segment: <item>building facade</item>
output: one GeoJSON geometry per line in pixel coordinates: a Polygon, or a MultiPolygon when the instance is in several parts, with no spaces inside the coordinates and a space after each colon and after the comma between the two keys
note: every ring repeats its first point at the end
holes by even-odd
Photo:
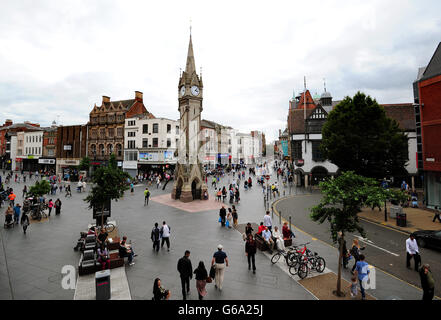
{"type": "Polygon", "coordinates": [[[436,206],[441,207],[441,108],[441,44],[440,42],[428,65],[424,68],[420,68],[417,79],[414,83],[414,101],[417,144],[417,157],[418,169],[424,176],[425,202],[428,207],[433,208],[436,206]]]}

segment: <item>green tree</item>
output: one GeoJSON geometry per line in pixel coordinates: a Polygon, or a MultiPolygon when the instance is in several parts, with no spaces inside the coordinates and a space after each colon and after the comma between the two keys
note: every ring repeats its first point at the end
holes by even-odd
{"type": "MultiPolygon", "coordinates": [[[[92,176],[92,180],[93,186],[90,193],[84,200],[89,203],[89,209],[98,208],[102,208],[102,214],[104,211],[104,206],[107,201],[112,200],[117,200],[122,197],[124,193],[129,187],[126,183],[127,179],[130,178],[129,174],[117,167],[117,162],[114,154],[112,154],[107,166],[98,168],[92,176]]],[[[103,215],[101,225],[103,225],[103,215]]]]}
{"type": "Polygon", "coordinates": [[[34,197],[39,197],[49,193],[51,189],[51,187],[50,183],[46,180],[42,180],[40,181],[36,181],[34,185],[29,188],[28,194],[33,196],[34,197]]]}
{"type": "Polygon", "coordinates": [[[89,170],[91,164],[90,163],[90,158],[87,156],[86,156],[82,158],[79,165],[79,170],[83,170],[85,171],[89,170]]]}
{"type": "Polygon", "coordinates": [[[321,224],[328,220],[330,227],[331,236],[334,243],[339,242],[338,274],[337,289],[334,293],[338,296],[343,296],[341,289],[341,270],[343,255],[343,242],[346,233],[358,231],[362,237],[366,237],[365,231],[359,223],[358,213],[363,206],[381,205],[386,199],[390,198],[390,191],[383,189],[374,178],[367,178],[356,174],[351,171],[345,172],[334,180],[330,179],[320,183],[320,187],[323,195],[321,202],[316,206],[312,208],[311,219],[321,224]]]}
{"type": "Polygon", "coordinates": [[[406,135],[399,127],[396,121],[387,117],[384,108],[379,105],[376,100],[359,92],[353,98],[347,97],[330,112],[322,130],[321,150],[323,155],[343,171],[352,171],[367,177],[382,178],[388,176],[404,175],[405,171],[404,167],[408,159],[408,143],[406,135]]]}

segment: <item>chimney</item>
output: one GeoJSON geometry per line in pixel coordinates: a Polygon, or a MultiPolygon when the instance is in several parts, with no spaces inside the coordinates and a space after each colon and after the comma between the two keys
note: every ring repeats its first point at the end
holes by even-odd
{"type": "Polygon", "coordinates": [[[135,100],[141,102],[143,101],[143,93],[139,91],[135,91],[135,100]]]}
{"type": "Polygon", "coordinates": [[[110,102],[110,97],[106,96],[102,96],[102,100],[103,104],[106,103],[110,102]]]}
{"type": "Polygon", "coordinates": [[[9,126],[13,124],[13,121],[10,119],[6,119],[5,122],[4,126],[9,126]]]}

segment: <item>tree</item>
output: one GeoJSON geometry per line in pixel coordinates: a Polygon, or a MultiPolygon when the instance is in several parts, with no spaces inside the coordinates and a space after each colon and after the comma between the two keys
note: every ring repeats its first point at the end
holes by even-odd
{"type": "Polygon", "coordinates": [[[90,158],[87,156],[86,156],[82,158],[79,165],[79,170],[88,171],[90,167],[90,158]]]}
{"type": "Polygon", "coordinates": [[[390,191],[382,188],[375,179],[364,177],[351,172],[345,172],[334,180],[330,179],[320,183],[320,187],[323,193],[323,197],[320,203],[316,206],[312,208],[311,219],[321,224],[327,221],[330,223],[330,231],[333,242],[337,244],[340,232],[339,259],[337,289],[334,293],[338,296],[343,296],[341,289],[341,270],[343,255],[343,244],[345,233],[358,231],[362,237],[366,236],[364,229],[359,223],[358,213],[361,207],[366,206],[381,205],[387,199],[391,197],[390,191]]]}
{"type": "Polygon", "coordinates": [[[406,135],[399,127],[396,121],[387,117],[384,109],[372,98],[362,93],[358,92],[353,98],[347,97],[330,112],[322,130],[321,150],[323,155],[343,171],[353,171],[361,175],[379,179],[388,176],[404,175],[405,171],[404,167],[408,159],[408,144],[406,135]]]}
{"type": "Polygon", "coordinates": [[[98,168],[92,176],[92,180],[93,186],[90,193],[84,200],[89,203],[89,209],[98,208],[102,209],[102,216],[101,225],[103,225],[104,219],[104,207],[106,202],[110,200],[117,200],[122,197],[124,193],[129,187],[126,183],[127,179],[130,178],[129,174],[123,171],[117,167],[116,159],[114,154],[112,154],[107,166],[98,168]]]}
{"type": "Polygon", "coordinates": [[[49,193],[51,189],[51,187],[50,183],[46,180],[42,180],[40,181],[36,181],[34,185],[29,188],[29,192],[28,193],[34,197],[39,197],[49,193]]]}

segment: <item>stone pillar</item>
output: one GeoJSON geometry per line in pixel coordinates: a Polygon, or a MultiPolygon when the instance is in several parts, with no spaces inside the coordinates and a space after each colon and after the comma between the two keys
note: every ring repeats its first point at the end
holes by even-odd
{"type": "Polygon", "coordinates": [[[306,174],[304,175],[305,181],[305,187],[306,189],[309,185],[308,182],[309,178],[308,180],[308,174],[306,174]]]}
{"type": "Polygon", "coordinates": [[[412,176],[411,179],[412,187],[412,191],[415,192],[415,176],[412,176]]]}
{"type": "Polygon", "coordinates": [[[331,179],[334,180],[334,175],[331,175],[331,179]]]}

